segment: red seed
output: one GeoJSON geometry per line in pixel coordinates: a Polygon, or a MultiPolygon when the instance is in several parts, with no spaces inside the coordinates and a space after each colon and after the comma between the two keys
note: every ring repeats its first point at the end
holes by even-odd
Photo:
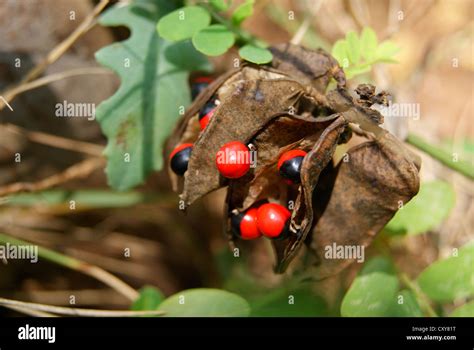
{"type": "Polygon", "coordinates": [[[250,168],[250,152],[247,146],[240,142],[236,141],[232,141],[222,146],[216,155],[216,162],[217,168],[221,175],[227,178],[233,179],[240,178],[248,172],[250,168]]]}
{"type": "Polygon", "coordinates": [[[257,224],[258,228],[263,235],[270,238],[277,238],[285,234],[285,230],[287,223],[291,216],[290,211],[285,207],[279,204],[273,203],[264,204],[258,208],[257,219],[257,224]]]}

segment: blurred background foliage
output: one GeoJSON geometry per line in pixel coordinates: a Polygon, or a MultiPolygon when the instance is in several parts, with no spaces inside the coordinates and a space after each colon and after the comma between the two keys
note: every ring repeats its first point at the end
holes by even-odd
{"type": "MultiPolygon", "coordinates": [[[[366,253],[367,262],[362,266],[356,263],[342,273],[322,281],[312,281],[296,263],[287,275],[275,275],[272,270],[273,258],[268,241],[246,242],[239,258],[234,258],[221,234],[223,193],[219,190],[193,206],[185,217],[177,208],[178,201],[164,172],[152,172],[150,176],[116,168],[115,184],[126,178],[128,191],[116,192],[109,188],[103,164],[80,170],[82,175],[59,180],[58,186],[37,191],[16,194],[14,183],[35,184],[88,159],[97,144],[99,151],[106,145],[107,128],[117,128],[118,124],[103,125],[101,115],[109,113],[114,122],[124,117],[116,110],[98,112],[98,123],[81,118],[58,118],[54,116],[55,105],[64,101],[99,104],[114,94],[121,84],[118,77],[110,72],[90,70],[90,74],[64,78],[19,95],[9,103],[14,110],[0,109],[0,231],[2,244],[12,238],[34,243],[64,255],[41,259],[37,264],[12,260],[0,265],[0,293],[1,297],[47,304],[104,309],[161,309],[180,316],[174,299],[183,294],[208,310],[215,306],[213,315],[300,316],[370,316],[473,315],[474,279],[474,206],[472,181],[417,150],[423,159],[421,174],[423,184],[419,195],[398,213],[366,253]],[[141,293],[131,297],[84,273],[80,261],[110,272],[141,293]],[[79,140],[93,146],[89,151],[69,140],[79,140]],[[21,153],[21,162],[15,162],[16,153],[21,153]]],[[[300,42],[310,48],[321,47],[344,58],[341,40],[351,41],[351,32],[370,38],[362,29],[372,28],[380,43],[389,40],[384,50],[394,56],[397,63],[385,64],[383,57],[350,57],[351,85],[368,82],[391,93],[396,102],[419,103],[421,115],[420,119],[390,118],[384,126],[403,140],[412,131],[449,154],[474,164],[473,89],[473,2],[468,0],[377,1],[373,0],[256,0],[253,7],[253,14],[243,22],[241,28],[269,44],[289,41],[303,26],[308,27],[300,42]],[[371,69],[366,69],[363,59],[374,61],[371,69]]],[[[0,1],[0,91],[17,83],[58,44],[66,38],[97,5],[98,1],[68,0],[0,1]],[[17,58],[21,58],[21,67],[13,65],[17,58]]],[[[98,60],[109,66],[114,64],[104,53],[104,47],[117,48],[117,41],[128,40],[132,26],[105,15],[100,22],[107,26],[94,25],[55,62],[46,68],[45,76],[82,67],[99,69],[94,54],[101,49],[98,60]]],[[[178,97],[169,103],[189,102],[186,70],[211,68],[205,64],[186,66],[171,54],[171,63],[184,71],[168,83],[179,88],[178,97]]],[[[223,55],[209,58],[216,76],[231,67],[239,49],[234,47],[223,55]]],[[[161,168],[161,149],[153,149],[137,168],[151,170],[161,168]]],[[[151,114],[159,121],[168,121],[174,107],[157,104],[151,114]]],[[[185,313],[198,316],[204,311],[188,308],[185,313]]],[[[135,75],[130,84],[148,84],[135,75]]],[[[12,311],[0,308],[0,315],[18,315],[12,311]]],[[[158,129],[151,137],[165,138],[158,129]]],[[[230,11],[243,2],[235,1],[230,11]]]]}

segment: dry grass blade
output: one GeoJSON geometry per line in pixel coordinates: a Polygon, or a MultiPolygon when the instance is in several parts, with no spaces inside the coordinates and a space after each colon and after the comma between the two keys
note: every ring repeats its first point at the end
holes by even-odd
{"type": "Polygon", "coordinates": [[[11,90],[20,89],[22,85],[27,84],[42,74],[49,65],[53,63],[63,55],[76,41],[80,37],[92,28],[92,25],[97,17],[108,4],[110,0],[101,0],[95,7],[91,13],[89,13],[83,21],[69,36],[50,51],[46,58],[30,70],[26,76],[22,80],[19,85],[9,90],[5,91],[2,95],[7,97],[0,102],[0,111],[16,96],[11,94],[11,90]]]}
{"type": "Polygon", "coordinates": [[[86,67],[84,68],[79,68],[73,69],[59,73],[49,75],[20,85],[9,90],[5,93],[4,98],[8,101],[10,101],[18,95],[24,92],[46,85],[50,83],[74,76],[87,75],[113,74],[111,71],[104,68],[96,67],[86,67]]]}
{"type": "Polygon", "coordinates": [[[65,307],[41,304],[35,303],[25,302],[3,298],[0,297],[0,305],[8,307],[16,307],[18,311],[25,310],[33,310],[42,312],[46,312],[54,314],[74,316],[99,317],[126,317],[149,316],[156,316],[163,315],[164,311],[153,310],[141,311],[119,310],[110,310],[88,309],[65,307]]]}
{"type": "Polygon", "coordinates": [[[30,141],[54,147],[82,153],[98,157],[102,154],[103,150],[102,146],[91,143],[80,141],[70,139],[58,136],[36,131],[30,131],[16,125],[8,123],[2,125],[2,127],[11,132],[23,135],[30,141]]]}
{"type": "Polygon", "coordinates": [[[90,158],[92,159],[87,159],[68,168],[63,172],[56,174],[34,183],[24,182],[20,182],[8,185],[0,188],[0,197],[20,192],[30,192],[43,190],[66,182],[72,179],[86,177],[104,164],[105,160],[102,158],[90,158]]]}
{"type": "MultiPolygon", "coordinates": [[[[42,258],[74,270],[81,272],[98,280],[109,286],[126,297],[130,300],[133,301],[138,298],[139,294],[136,290],[112,274],[98,267],[79,260],[54,251],[43,247],[38,247],[38,255],[42,258]]],[[[8,243],[19,246],[31,245],[31,243],[21,240],[0,233],[0,243],[8,243]]]]}

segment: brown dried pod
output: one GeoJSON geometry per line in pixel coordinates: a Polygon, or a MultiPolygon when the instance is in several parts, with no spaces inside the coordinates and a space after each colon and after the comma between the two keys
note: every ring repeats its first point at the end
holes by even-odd
{"type": "MultiPolygon", "coordinates": [[[[304,242],[312,256],[311,269],[315,269],[314,276],[320,279],[338,272],[350,262],[324,260],[324,247],[331,243],[368,245],[376,233],[387,223],[397,210],[399,201],[407,202],[418,192],[418,180],[419,159],[379,125],[384,121],[379,112],[369,107],[387,102],[387,95],[383,92],[376,94],[373,85],[359,85],[355,91],[359,98],[353,98],[346,88],[344,73],[333,57],[322,50],[313,51],[287,43],[271,49],[274,56],[272,67],[243,64],[240,69],[230,72],[218,79],[196,99],[177,127],[170,141],[172,146],[186,142],[193,142],[194,146],[184,178],[181,199],[186,207],[207,193],[224,186],[228,186],[225,213],[229,219],[233,214],[242,212],[262,199],[286,204],[289,200],[294,201],[288,236],[285,240],[272,241],[276,257],[276,272],[284,272],[304,242]],[[215,156],[220,147],[231,140],[253,145],[258,155],[256,168],[239,179],[229,180],[220,176],[215,164],[215,156]],[[278,174],[277,163],[280,155],[286,151],[296,148],[308,151],[301,166],[301,185],[287,185],[278,174]],[[351,130],[372,140],[348,151],[350,162],[333,166],[332,161],[336,146],[350,138],[351,130]],[[199,130],[197,112],[212,96],[216,96],[220,102],[204,131],[199,130]],[[336,89],[325,92],[332,78],[338,83],[336,89]]],[[[226,231],[232,241],[233,237],[227,220],[226,231]]],[[[172,177],[175,189],[178,181],[173,173],[172,177]]]]}

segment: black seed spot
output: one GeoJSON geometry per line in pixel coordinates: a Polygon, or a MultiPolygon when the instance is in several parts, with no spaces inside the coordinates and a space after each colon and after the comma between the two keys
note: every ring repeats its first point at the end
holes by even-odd
{"type": "Polygon", "coordinates": [[[279,171],[281,176],[287,179],[296,184],[301,182],[300,174],[301,168],[302,163],[304,158],[303,156],[299,156],[288,160],[284,162],[281,166],[279,171]]]}

